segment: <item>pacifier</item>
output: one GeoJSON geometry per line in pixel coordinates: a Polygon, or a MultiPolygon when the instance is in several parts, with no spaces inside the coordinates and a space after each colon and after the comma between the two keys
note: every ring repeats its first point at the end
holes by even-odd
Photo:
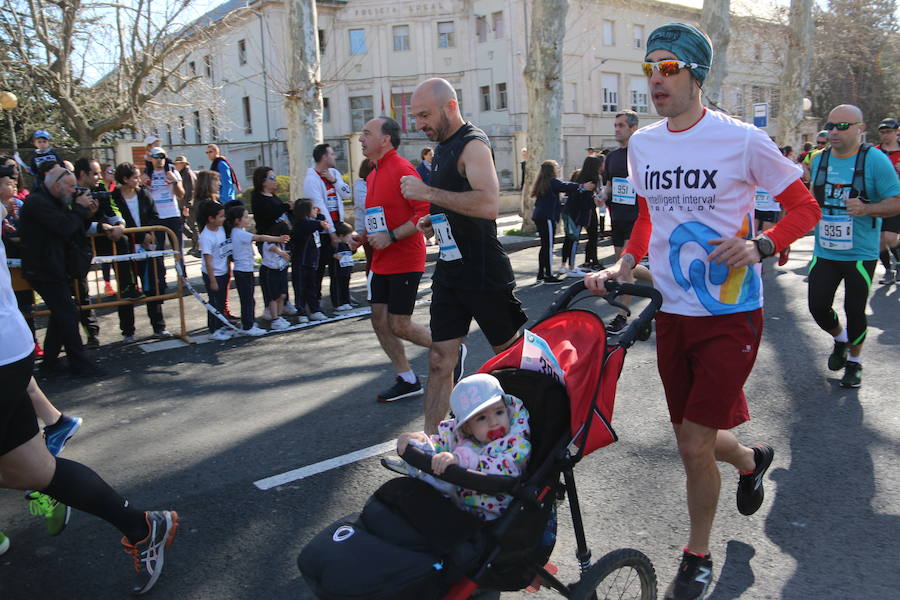
{"type": "Polygon", "coordinates": [[[503,437],[506,433],[506,427],[498,427],[487,432],[487,436],[490,441],[494,441],[503,437]]]}

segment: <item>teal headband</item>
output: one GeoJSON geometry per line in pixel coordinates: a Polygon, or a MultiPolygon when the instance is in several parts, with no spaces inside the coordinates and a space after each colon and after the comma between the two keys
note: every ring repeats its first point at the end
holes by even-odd
{"type": "Polygon", "coordinates": [[[647,54],[656,50],[666,50],[672,52],[679,59],[685,62],[694,63],[703,67],[693,68],[689,71],[698,81],[702,85],[709,71],[709,67],[712,63],[713,53],[712,45],[708,36],[700,30],[690,25],[681,23],[669,23],[655,29],[650,35],[647,42],[647,54]]]}

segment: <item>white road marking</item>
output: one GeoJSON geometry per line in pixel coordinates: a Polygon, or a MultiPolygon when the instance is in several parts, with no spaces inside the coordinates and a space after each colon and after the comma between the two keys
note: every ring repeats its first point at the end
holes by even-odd
{"type": "Polygon", "coordinates": [[[388,452],[396,448],[396,439],[333,458],[253,482],[257,488],[264,491],[288,483],[302,479],[374,456],[388,452]]]}

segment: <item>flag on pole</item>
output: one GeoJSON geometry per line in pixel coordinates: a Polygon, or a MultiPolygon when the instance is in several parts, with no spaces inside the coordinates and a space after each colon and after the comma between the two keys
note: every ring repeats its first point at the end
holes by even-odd
{"type": "Polygon", "coordinates": [[[385,103],[383,90],[382,89],[381,100],[381,114],[384,114],[385,110],[385,103]]]}
{"type": "Polygon", "coordinates": [[[406,94],[401,92],[401,101],[402,105],[401,112],[401,129],[404,134],[407,130],[406,107],[406,94]]]}
{"type": "Polygon", "coordinates": [[[391,118],[396,120],[395,111],[394,99],[394,95],[392,93],[390,96],[390,113],[389,115],[391,118]]]}

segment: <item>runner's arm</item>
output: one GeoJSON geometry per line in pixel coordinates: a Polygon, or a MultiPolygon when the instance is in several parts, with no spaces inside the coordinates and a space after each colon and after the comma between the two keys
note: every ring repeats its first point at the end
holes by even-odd
{"type": "Polygon", "coordinates": [[[821,210],[816,200],[806,187],[801,179],[797,179],[778,195],[775,198],[785,210],[785,215],[777,224],[763,233],[773,241],[777,253],[810,231],[821,218],[821,210]]]}
{"type": "Polygon", "coordinates": [[[867,216],[875,218],[882,217],[891,217],[900,214],[900,194],[883,199],[876,203],[865,203],[856,198],[851,198],[846,201],[847,211],[851,216],[867,216]]]}
{"type": "Polygon", "coordinates": [[[622,258],[629,254],[632,258],[633,262],[632,267],[640,262],[647,254],[652,228],[652,224],[646,200],[643,196],[637,195],[638,209],[638,215],[628,242],[622,253],[622,258]]]}
{"type": "Polygon", "coordinates": [[[499,184],[490,147],[478,141],[473,141],[465,146],[457,168],[467,179],[473,190],[465,192],[453,192],[428,186],[417,177],[408,176],[401,178],[402,192],[406,198],[426,201],[467,216],[492,220],[498,218],[500,205],[499,184]]]}

